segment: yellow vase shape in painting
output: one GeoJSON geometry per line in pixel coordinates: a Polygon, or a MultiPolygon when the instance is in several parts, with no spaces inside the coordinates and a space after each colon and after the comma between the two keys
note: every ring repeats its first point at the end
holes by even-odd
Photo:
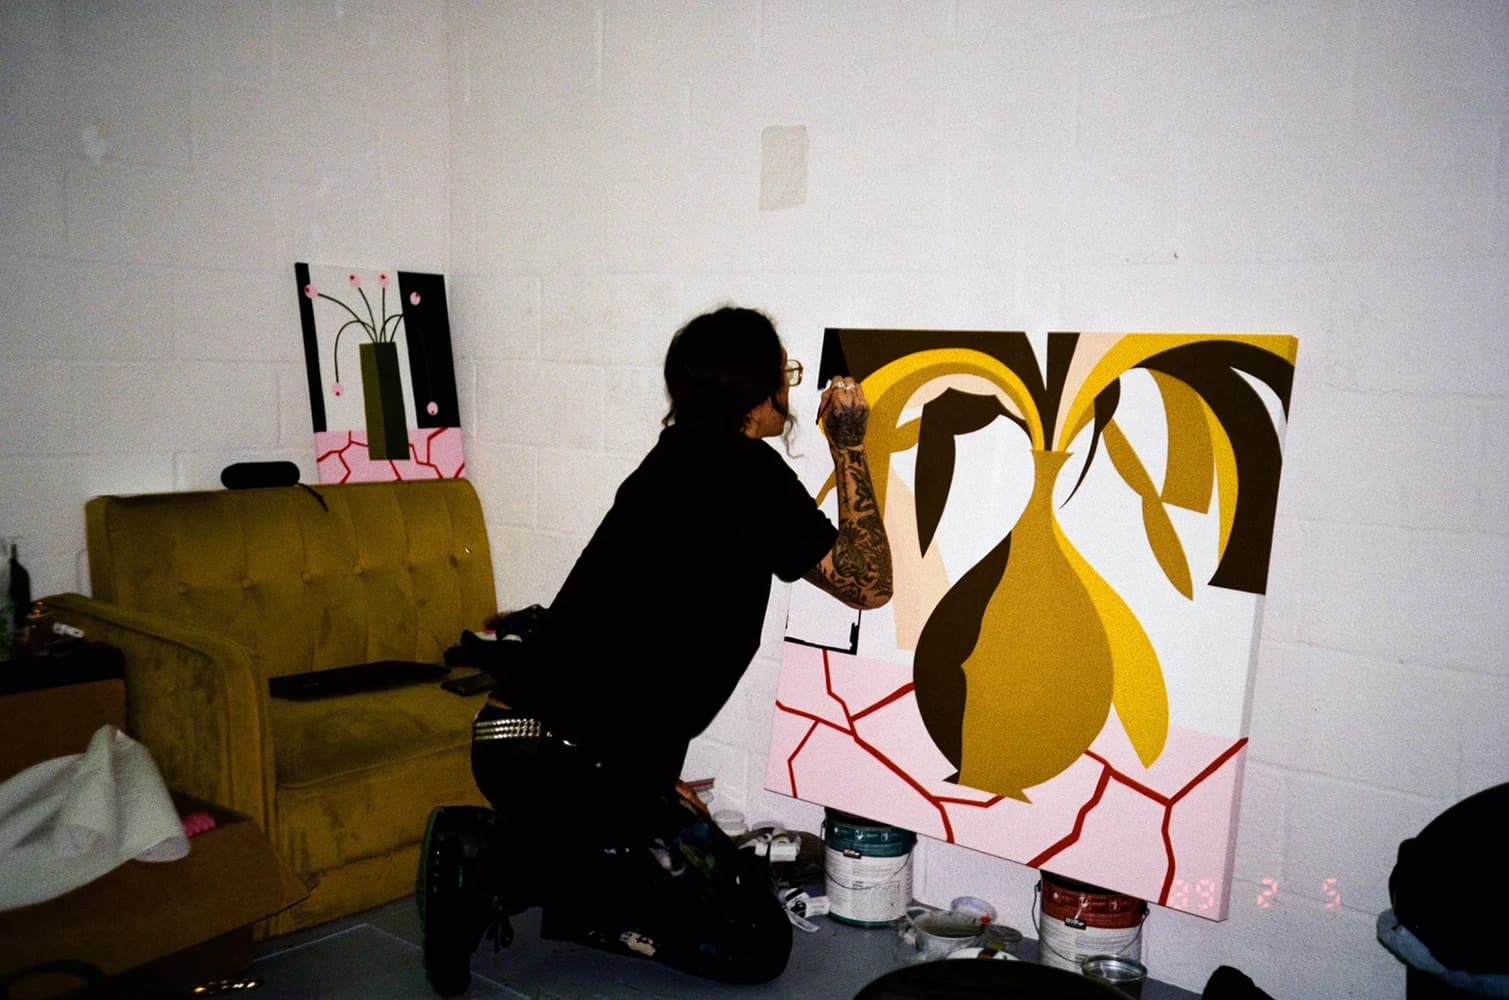
{"type": "Polygon", "coordinates": [[[1113,696],[1113,654],[1091,587],[1106,587],[1085,563],[1058,528],[1052,506],[1054,483],[1069,454],[1034,450],[1035,479],[1033,492],[1011,535],[1011,546],[1003,577],[984,610],[978,642],[963,665],[967,688],[962,731],[959,783],[1026,801],[1025,789],[1058,775],[1086,750],[1105,724],[1113,696]]]}

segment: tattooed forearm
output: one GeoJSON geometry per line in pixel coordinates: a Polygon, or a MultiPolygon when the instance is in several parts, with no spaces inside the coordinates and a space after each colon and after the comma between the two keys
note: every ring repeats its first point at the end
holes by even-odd
{"type": "Polygon", "coordinates": [[[830,424],[830,442],[834,442],[834,452],[839,520],[839,536],[832,551],[833,574],[827,580],[835,596],[854,606],[878,608],[889,600],[893,590],[891,553],[863,447],[838,447],[830,424]]]}
{"type": "Polygon", "coordinates": [[[848,406],[835,406],[827,415],[825,426],[831,448],[857,448],[862,446],[867,428],[868,408],[848,406]]]}

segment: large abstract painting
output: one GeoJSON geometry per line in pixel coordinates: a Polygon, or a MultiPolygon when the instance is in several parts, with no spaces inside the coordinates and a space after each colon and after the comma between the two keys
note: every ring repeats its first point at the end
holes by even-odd
{"type": "MultiPolygon", "coordinates": [[[[855,613],[803,582],[793,587],[767,780],[769,788],[1217,920],[1227,913],[1258,624],[1267,575],[1297,342],[1289,336],[911,331],[826,330],[819,377],[847,374],[861,381],[873,409],[866,448],[893,551],[896,596],[880,611],[855,613]]],[[[831,466],[815,454],[808,478],[832,514],[831,466]]]]}
{"type": "Polygon", "coordinates": [[[449,478],[461,477],[465,470],[444,280],[437,274],[300,264],[295,269],[320,483],[449,478]]]}

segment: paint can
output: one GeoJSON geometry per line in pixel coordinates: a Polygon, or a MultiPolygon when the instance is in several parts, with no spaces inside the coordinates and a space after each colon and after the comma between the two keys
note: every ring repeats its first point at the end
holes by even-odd
{"type": "Polygon", "coordinates": [[[1142,927],[1148,913],[1148,906],[1143,900],[1043,871],[1037,888],[1038,900],[1039,963],[1080,973],[1084,960],[1098,956],[1112,956],[1140,960],[1142,927]]]}
{"type": "Polygon", "coordinates": [[[887,926],[905,916],[912,894],[912,850],[916,841],[915,833],[828,808],[825,812],[824,829],[825,890],[830,904],[829,916],[841,922],[862,927],[887,926]]]}

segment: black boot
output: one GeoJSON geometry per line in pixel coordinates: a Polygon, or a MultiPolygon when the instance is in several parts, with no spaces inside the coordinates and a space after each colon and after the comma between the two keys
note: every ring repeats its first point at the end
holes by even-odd
{"type": "Polygon", "coordinates": [[[451,996],[464,992],[470,981],[470,960],[485,931],[499,949],[512,941],[512,930],[496,893],[491,863],[496,821],[491,809],[459,806],[435,808],[430,815],[422,847],[416,889],[423,947],[424,968],[430,984],[440,996],[451,996]]]}

